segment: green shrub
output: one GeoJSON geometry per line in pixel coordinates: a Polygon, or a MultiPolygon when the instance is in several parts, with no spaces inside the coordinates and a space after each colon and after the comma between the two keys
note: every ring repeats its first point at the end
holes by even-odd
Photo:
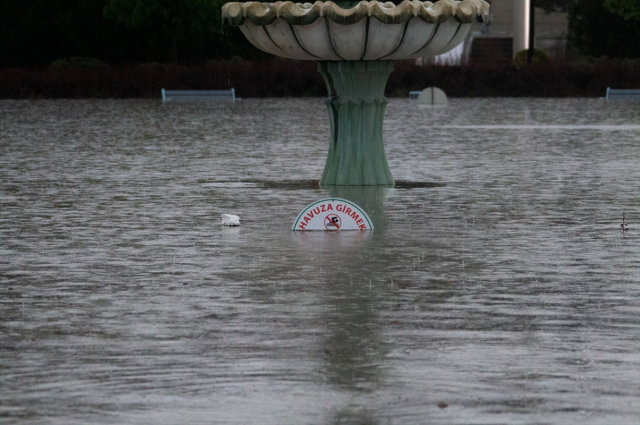
{"type": "MultiPolygon", "coordinates": [[[[524,49],[516,53],[515,57],[512,62],[512,63],[516,68],[520,68],[528,65],[528,50],[524,49]]],[[[534,49],[534,53],[532,58],[531,65],[533,66],[545,64],[549,61],[548,55],[543,51],[538,49],[534,49]]]]}

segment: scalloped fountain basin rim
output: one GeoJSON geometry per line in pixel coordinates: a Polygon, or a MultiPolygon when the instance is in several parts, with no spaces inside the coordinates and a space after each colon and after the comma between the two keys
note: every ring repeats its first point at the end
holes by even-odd
{"type": "Polygon", "coordinates": [[[390,2],[364,1],[352,8],[345,9],[330,1],[324,2],[318,1],[314,3],[294,3],[289,1],[272,3],[250,2],[232,2],[224,4],[222,15],[223,23],[236,26],[242,25],[247,18],[254,24],[262,26],[272,24],[278,17],[293,25],[307,25],[313,23],[317,18],[325,17],[338,24],[347,25],[355,23],[366,17],[375,17],[378,21],[388,24],[394,24],[403,23],[414,17],[418,17],[428,23],[441,23],[453,16],[461,23],[473,23],[480,18],[484,21],[488,20],[489,5],[486,1],[480,0],[441,0],[435,3],[429,1],[423,2],[415,1],[404,1],[397,6],[390,2]]]}
{"type": "Polygon", "coordinates": [[[396,6],[391,3],[369,2],[364,1],[350,9],[343,9],[332,2],[300,3],[287,2],[267,3],[253,2],[224,4],[222,11],[223,23],[240,27],[249,41],[262,50],[275,55],[292,59],[341,61],[346,60],[394,60],[432,56],[445,53],[460,44],[467,36],[474,22],[487,20],[489,4],[482,0],[441,0],[435,3],[414,1],[405,1],[396,6]]]}

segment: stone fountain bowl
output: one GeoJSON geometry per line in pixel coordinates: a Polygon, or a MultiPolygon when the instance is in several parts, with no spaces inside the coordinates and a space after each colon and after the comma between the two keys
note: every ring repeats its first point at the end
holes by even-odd
{"type": "Polygon", "coordinates": [[[484,0],[440,0],[435,3],[405,0],[397,6],[390,2],[362,1],[352,8],[345,9],[332,2],[294,3],[289,1],[272,3],[249,2],[243,3],[226,3],[222,10],[223,24],[238,26],[250,42],[260,49],[274,55],[291,59],[325,61],[395,60],[434,56],[445,53],[464,41],[474,22],[487,21],[489,6],[484,0]]]}

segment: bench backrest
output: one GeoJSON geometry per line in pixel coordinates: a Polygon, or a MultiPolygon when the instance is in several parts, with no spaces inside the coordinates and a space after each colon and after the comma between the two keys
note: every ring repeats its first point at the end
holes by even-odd
{"type": "Polygon", "coordinates": [[[640,100],[640,89],[613,89],[607,88],[607,92],[606,99],[621,100],[640,100]]]}
{"type": "Polygon", "coordinates": [[[230,90],[167,90],[163,89],[161,90],[163,102],[170,101],[235,101],[235,91],[233,88],[230,90]]]}

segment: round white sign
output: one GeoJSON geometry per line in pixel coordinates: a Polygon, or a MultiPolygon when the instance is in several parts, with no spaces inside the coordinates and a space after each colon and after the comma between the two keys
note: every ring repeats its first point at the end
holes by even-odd
{"type": "Polygon", "coordinates": [[[293,225],[292,230],[297,231],[307,230],[330,231],[355,230],[373,230],[373,225],[367,214],[358,206],[350,201],[338,198],[329,198],[317,201],[307,206],[299,215],[293,225]]]}

